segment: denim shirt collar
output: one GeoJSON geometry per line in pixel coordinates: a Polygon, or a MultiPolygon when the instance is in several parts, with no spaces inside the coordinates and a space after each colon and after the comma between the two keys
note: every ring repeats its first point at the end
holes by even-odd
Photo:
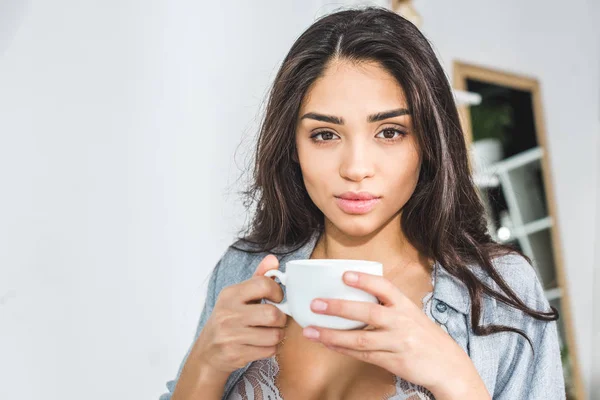
{"type": "MultiPolygon", "coordinates": [[[[436,261],[435,275],[433,293],[432,297],[438,301],[446,304],[455,310],[468,316],[470,308],[470,297],[466,285],[457,278],[452,275],[445,269],[443,265],[436,261]]],[[[304,259],[309,258],[312,253],[320,235],[316,230],[311,236],[307,243],[296,250],[284,256],[280,259],[280,269],[285,273],[285,262],[293,260],[304,259]]]]}

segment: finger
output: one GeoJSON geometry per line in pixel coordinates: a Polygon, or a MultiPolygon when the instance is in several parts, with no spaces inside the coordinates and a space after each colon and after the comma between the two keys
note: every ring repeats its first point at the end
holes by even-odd
{"type": "Polygon", "coordinates": [[[284,338],[285,332],[283,328],[255,327],[244,327],[238,334],[238,342],[246,345],[259,346],[265,347],[278,345],[284,338]]]}
{"type": "Polygon", "coordinates": [[[259,276],[254,276],[235,287],[235,290],[239,292],[238,296],[246,303],[266,298],[270,300],[278,303],[283,300],[283,292],[278,283],[269,277],[259,276]]]}
{"type": "Polygon", "coordinates": [[[388,369],[389,360],[392,353],[383,351],[364,351],[354,350],[342,347],[327,346],[330,350],[353,357],[364,362],[367,362],[371,364],[377,365],[383,368],[388,369]]]}
{"type": "Polygon", "coordinates": [[[276,354],[279,346],[258,346],[246,345],[241,347],[240,353],[244,355],[247,360],[253,361],[261,359],[268,358],[276,354]]]}
{"type": "Polygon", "coordinates": [[[398,305],[408,299],[400,290],[387,279],[385,277],[371,274],[353,271],[348,271],[344,273],[343,278],[344,282],[350,286],[358,288],[371,294],[377,297],[383,305],[398,305]],[[354,277],[357,279],[350,279],[354,277]]]}
{"type": "Polygon", "coordinates": [[[248,305],[243,305],[242,312],[243,317],[242,321],[245,326],[255,326],[278,327],[282,327],[286,326],[287,320],[287,315],[275,306],[270,304],[252,304],[248,305]]]}
{"type": "Polygon", "coordinates": [[[317,341],[327,346],[342,347],[359,351],[394,351],[394,341],[388,332],[382,331],[365,331],[361,330],[355,331],[349,331],[323,328],[311,326],[303,329],[303,333],[305,336],[316,330],[318,337],[311,340],[317,341]]]}
{"type": "Polygon", "coordinates": [[[352,320],[361,322],[378,327],[387,327],[395,316],[393,310],[385,306],[363,301],[354,301],[338,299],[332,299],[316,298],[311,303],[311,310],[316,313],[328,315],[333,315],[352,320]]]}
{"type": "Polygon", "coordinates": [[[253,275],[254,276],[263,276],[266,272],[270,270],[279,268],[279,261],[275,255],[269,254],[263,258],[257,267],[253,275]]]}

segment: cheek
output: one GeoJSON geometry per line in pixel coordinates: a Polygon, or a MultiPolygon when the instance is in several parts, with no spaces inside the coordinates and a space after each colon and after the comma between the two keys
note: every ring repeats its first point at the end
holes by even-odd
{"type": "Polygon", "coordinates": [[[315,204],[321,205],[322,201],[330,195],[332,183],[336,178],[337,171],[336,162],[333,157],[324,157],[323,152],[316,149],[306,148],[301,145],[298,148],[298,158],[305,186],[309,195],[315,204]]]}
{"type": "Polygon", "coordinates": [[[335,163],[330,159],[325,159],[320,155],[314,153],[316,152],[309,152],[299,157],[300,166],[305,184],[309,190],[322,190],[330,184],[335,175],[335,163]]]}
{"type": "Polygon", "coordinates": [[[401,201],[405,201],[410,198],[416,187],[418,181],[420,170],[420,162],[417,157],[409,159],[405,158],[403,162],[399,162],[389,163],[385,173],[385,181],[390,182],[386,189],[390,195],[401,201]]]}

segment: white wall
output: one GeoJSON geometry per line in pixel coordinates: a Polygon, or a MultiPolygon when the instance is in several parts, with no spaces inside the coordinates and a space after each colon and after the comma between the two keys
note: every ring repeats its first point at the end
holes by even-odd
{"type": "MultiPolygon", "coordinates": [[[[274,72],[297,35],[319,14],[345,3],[324,1],[201,2],[165,0],[76,1],[6,0],[0,3],[0,221],[0,399],[60,399],[155,398],[164,391],[163,383],[172,377],[190,341],[203,302],[207,275],[244,218],[235,193],[239,170],[232,159],[239,142],[250,143],[256,127],[255,117],[274,72]]],[[[591,267],[593,262],[595,193],[598,120],[598,54],[588,54],[599,46],[589,35],[591,23],[584,0],[569,2],[569,9],[542,0],[493,2],[429,0],[416,2],[425,22],[424,31],[434,43],[449,71],[454,58],[537,76],[542,82],[549,140],[570,289],[575,302],[581,360],[589,372],[591,337],[591,267]]],[[[236,160],[241,169],[246,163],[243,144],[236,160]]]]}
{"type": "MultiPolygon", "coordinates": [[[[593,310],[592,318],[594,326],[592,340],[592,359],[591,382],[591,398],[596,399],[600,398],[600,212],[596,212],[596,230],[594,251],[595,256],[594,263],[593,310]]],[[[600,20],[600,2],[589,0],[592,8],[591,15],[594,21],[600,20]]],[[[595,35],[598,45],[598,52],[600,52],[600,27],[595,23],[595,35]]],[[[600,173],[597,173],[596,178],[596,190],[600,195],[600,173]]],[[[600,83],[600,66],[598,66],[597,73],[600,83]]],[[[599,162],[596,171],[600,172],[600,163],[599,162]]],[[[597,117],[600,122],[600,109],[597,117]]],[[[597,149],[600,155],[600,142],[597,149]]],[[[600,96],[600,85],[598,85],[598,92],[600,96]]],[[[600,203],[597,199],[597,209],[600,203]]]]}
{"type": "MultiPolygon", "coordinates": [[[[0,221],[0,399],[156,399],[164,390],[165,381],[172,378],[191,340],[204,297],[208,274],[243,220],[233,181],[240,174],[231,158],[242,137],[251,135],[265,90],[289,47],[316,14],[318,2],[243,1],[215,2],[152,0],[19,2],[15,0],[1,3],[0,56],[0,221]],[[232,194],[223,199],[231,184],[232,194]]],[[[237,160],[244,167],[243,150],[237,160]]]]}

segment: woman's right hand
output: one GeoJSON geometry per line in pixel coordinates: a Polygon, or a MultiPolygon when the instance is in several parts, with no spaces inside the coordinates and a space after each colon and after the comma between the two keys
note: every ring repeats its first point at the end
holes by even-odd
{"type": "Polygon", "coordinates": [[[271,278],[263,276],[268,270],[278,269],[279,261],[274,255],[268,255],[262,260],[251,278],[238,284],[225,287],[219,294],[212,312],[191,351],[189,361],[197,364],[198,369],[213,377],[227,378],[231,372],[244,366],[250,362],[274,355],[278,345],[284,337],[284,328],[287,322],[287,315],[271,304],[259,304],[263,297],[275,302],[282,302],[283,292],[277,283],[271,278]]]}

